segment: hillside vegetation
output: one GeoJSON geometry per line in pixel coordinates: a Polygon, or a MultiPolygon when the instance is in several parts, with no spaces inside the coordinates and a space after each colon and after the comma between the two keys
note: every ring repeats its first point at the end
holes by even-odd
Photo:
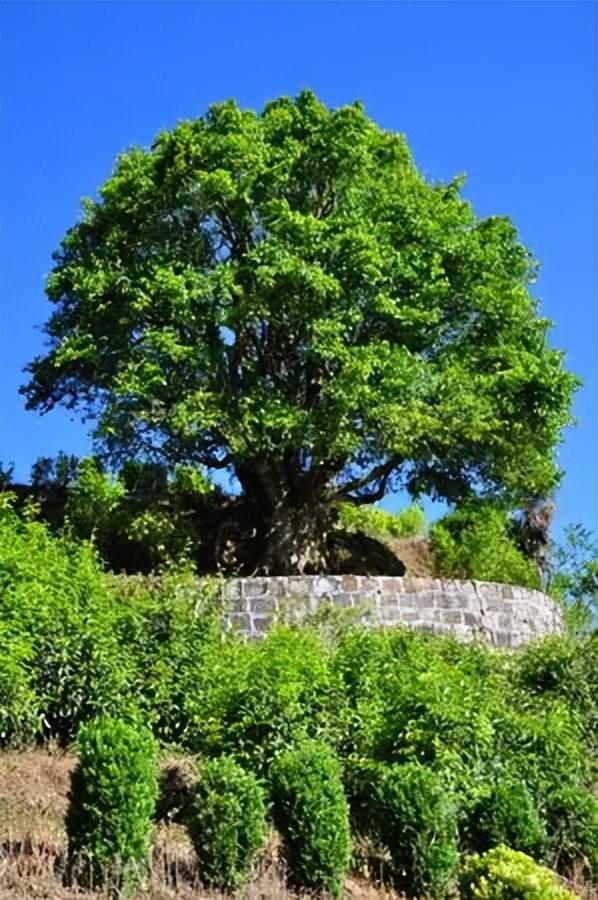
{"type": "MultiPolygon", "coordinates": [[[[367,631],[346,616],[324,607],[304,628],[279,623],[261,642],[250,643],[222,630],[217,581],[199,591],[194,575],[179,571],[156,577],[118,577],[103,573],[93,546],[18,515],[4,501],[0,531],[0,731],[6,754],[52,741],[79,759],[78,788],[71,791],[68,820],[80,838],[77,797],[92,797],[95,819],[108,834],[121,834],[130,815],[141,838],[133,840],[137,876],[126,884],[143,885],[153,817],[154,846],[163,824],[177,822],[189,835],[189,879],[237,889],[263,859],[267,830],[275,828],[291,885],[342,894],[350,871],[375,872],[408,896],[452,897],[464,890],[464,873],[471,873],[467,897],[547,898],[551,895],[505,886],[503,893],[475,893],[472,883],[492,878],[515,883],[535,861],[571,878],[573,872],[589,881],[598,876],[598,801],[594,792],[598,743],[598,635],[554,637],[516,653],[497,653],[482,646],[403,630],[367,631]],[[126,812],[128,765],[155,772],[166,751],[179,760],[162,778],[158,802],[126,812]],[[490,857],[475,867],[472,854],[480,857],[499,846],[525,855],[490,857]],[[244,834],[246,851],[229,856],[244,834]],[[105,771],[97,789],[89,779],[105,771]]],[[[68,881],[71,855],[63,843],[57,859],[68,881]]],[[[95,835],[68,844],[87,854],[95,835]]],[[[1,797],[2,810],[12,809],[9,797],[1,797]]],[[[13,812],[1,815],[7,829],[13,812]]]]}

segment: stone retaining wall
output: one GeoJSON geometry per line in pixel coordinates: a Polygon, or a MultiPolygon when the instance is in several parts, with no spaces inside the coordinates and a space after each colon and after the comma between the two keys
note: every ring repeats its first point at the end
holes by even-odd
{"type": "Polygon", "coordinates": [[[276,621],[301,620],[327,601],[341,608],[354,608],[356,620],[373,627],[388,627],[400,624],[413,628],[430,630],[439,634],[452,634],[466,641],[479,636],[495,647],[515,647],[545,635],[563,631],[563,618],[560,606],[542,592],[498,583],[433,579],[426,577],[340,576],[253,577],[228,580],[224,586],[227,625],[250,637],[259,637],[276,621]]]}

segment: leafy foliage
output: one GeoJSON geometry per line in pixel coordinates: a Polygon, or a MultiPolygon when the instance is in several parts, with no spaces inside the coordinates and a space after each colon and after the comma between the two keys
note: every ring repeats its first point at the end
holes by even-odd
{"type": "Polygon", "coordinates": [[[548,637],[541,642],[529,646],[519,657],[514,671],[516,680],[526,693],[540,698],[544,697],[549,702],[560,699],[575,713],[581,725],[584,738],[591,753],[595,756],[598,750],[598,631],[575,638],[571,636],[548,637]]]}
{"type": "Polygon", "coordinates": [[[219,492],[199,470],[183,466],[177,467],[170,478],[164,466],[149,463],[127,462],[116,477],[106,474],[96,459],[86,458],[79,464],[75,480],[69,491],[65,509],[66,521],[79,538],[92,538],[102,556],[114,570],[138,571],[147,572],[176,564],[180,566],[183,561],[207,563],[204,548],[209,521],[209,511],[219,497],[219,492]]]}
{"type": "Polygon", "coordinates": [[[308,90],[293,99],[283,97],[267,104],[259,115],[230,101],[211,106],[206,115],[159,134],[150,148],[123,152],[96,200],[85,199],[82,218],[64,237],[45,288],[54,308],[46,327],[48,350],[32,362],[26,392],[29,407],[44,411],[62,403],[94,420],[97,445],[117,463],[126,458],[229,469],[236,476],[254,516],[260,565],[271,572],[326,568],[325,548],[318,545],[336,500],[376,501],[395,483],[455,500],[476,492],[514,502],[524,494],[547,496],[561,477],[553,458],[578,380],[563,369],[563,353],[548,346],[547,327],[529,290],[538,269],[508,218],[478,218],[459,192],[462,181],[428,184],[417,170],[403,136],[378,128],[359,103],[330,111],[308,90]]]}
{"type": "Polygon", "coordinates": [[[524,854],[503,846],[499,846],[489,851],[482,857],[474,856],[469,859],[463,869],[460,881],[461,897],[465,900],[574,900],[575,895],[560,885],[555,874],[524,854]]]}
{"type": "Polygon", "coordinates": [[[271,768],[271,784],[275,821],[284,839],[287,861],[295,879],[304,886],[328,891],[334,895],[340,894],[351,856],[351,843],[348,806],[342,785],[340,765],[328,747],[320,741],[303,742],[276,757],[271,768]]]}
{"type": "Polygon", "coordinates": [[[362,761],[354,765],[351,775],[351,796],[353,812],[360,830],[387,848],[390,853],[399,885],[404,889],[419,896],[444,897],[456,870],[458,853],[456,803],[438,774],[427,767],[414,763],[387,765],[362,761]]]}
{"type": "Polygon", "coordinates": [[[232,758],[220,757],[203,763],[200,777],[194,788],[186,819],[187,825],[200,861],[202,879],[206,884],[220,888],[234,889],[240,887],[246,878],[256,855],[264,843],[267,831],[265,799],[262,789],[253,775],[243,770],[232,758]]]}
{"type": "Polygon", "coordinates": [[[305,738],[321,737],[334,745],[339,739],[344,720],[344,699],[339,684],[333,674],[324,642],[313,632],[281,625],[267,634],[263,641],[247,645],[233,638],[227,643],[214,645],[206,664],[207,677],[197,682],[198,687],[185,739],[193,750],[211,755],[223,753],[233,754],[249,768],[266,773],[270,762],[279,751],[305,738]]]}
{"type": "Polygon", "coordinates": [[[566,601],[571,623],[575,629],[582,631],[592,630],[598,620],[598,545],[595,537],[581,525],[569,525],[565,532],[565,539],[563,543],[552,543],[547,565],[547,590],[557,598],[566,601]]]}
{"type": "Polygon", "coordinates": [[[568,785],[554,791],[549,797],[547,803],[547,819],[549,823],[551,836],[550,860],[552,864],[566,870],[571,870],[575,862],[582,862],[589,874],[598,877],[598,798],[587,790],[574,786],[568,785]]]}
{"type": "Polygon", "coordinates": [[[473,847],[480,853],[502,844],[526,853],[535,858],[542,858],[547,843],[546,828],[532,794],[525,784],[516,778],[501,776],[499,783],[492,788],[484,799],[480,801],[472,816],[471,834],[473,847]]]}
{"type": "Polygon", "coordinates": [[[67,536],[53,537],[46,527],[29,517],[19,518],[6,503],[0,513],[0,607],[2,618],[2,640],[6,642],[5,667],[13,668],[8,696],[10,705],[30,699],[32,706],[21,719],[8,712],[13,724],[12,738],[28,736],[33,718],[43,733],[66,742],[73,738],[81,722],[100,714],[115,714],[129,707],[131,671],[126,654],[122,653],[118,637],[119,612],[107,581],[100,571],[94,551],[89,545],[74,542],[67,536]]]}
{"type": "Polygon", "coordinates": [[[360,531],[373,538],[382,539],[415,537],[423,534],[425,526],[425,516],[421,507],[415,504],[395,514],[390,513],[378,507],[356,506],[349,503],[342,503],[339,507],[339,521],[341,526],[348,531],[360,531]]]}
{"type": "Polygon", "coordinates": [[[430,534],[436,570],[441,576],[510,583],[540,589],[540,573],[534,562],[526,558],[516,546],[509,533],[509,517],[505,511],[489,505],[478,505],[474,507],[463,507],[448,514],[430,527],[430,534]]]}
{"type": "Polygon", "coordinates": [[[89,723],[81,728],[77,738],[78,765],[73,773],[67,818],[67,830],[69,842],[69,869],[72,878],[89,880],[96,885],[107,884],[111,890],[121,891],[136,887],[143,876],[147,863],[153,813],[157,795],[155,744],[149,732],[140,726],[113,719],[103,718],[89,723]]]}

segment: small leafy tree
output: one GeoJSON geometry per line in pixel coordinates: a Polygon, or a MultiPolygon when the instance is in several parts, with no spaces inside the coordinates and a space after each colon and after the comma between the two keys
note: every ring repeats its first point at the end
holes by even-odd
{"type": "Polygon", "coordinates": [[[434,563],[437,573],[446,577],[467,578],[516,584],[538,589],[541,584],[540,572],[537,564],[522,553],[509,533],[509,516],[505,510],[486,504],[475,505],[466,506],[449,513],[431,526],[430,535],[434,558],[434,563]]]}
{"type": "Polygon", "coordinates": [[[503,773],[498,784],[494,786],[473,810],[471,832],[475,849],[481,853],[501,844],[505,844],[512,848],[526,853],[535,858],[541,858],[547,842],[546,830],[536,803],[525,783],[503,773]]]}
{"type": "Polygon", "coordinates": [[[425,491],[455,501],[472,493],[495,496],[513,505],[524,495],[548,496],[560,478],[553,456],[577,380],[563,369],[563,354],[547,345],[548,320],[541,318],[529,289],[538,268],[508,218],[479,219],[459,193],[461,182],[429,184],[417,170],[403,136],[378,128],[359,103],[330,111],[308,90],[293,99],[283,97],[267,104],[260,115],[231,101],[212,106],[205,116],[160,133],[150,149],[134,148],[120,156],[112,176],[100,187],[98,199],[85,199],[82,219],[64,237],[46,286],[54,311],[47,324],[48,350],[32,362],[26,392],[28,407],[46,411],[61,403],[94,419],[97,445],[112,461],[139,458],[229,471],[240,483],[257,568],[276,574],[333,568],[328,539],[339,500],[361,505],[380,500],[388,489],[402,483],[414,496],[425,491]]]}
{"type": "Polygon", "coordinates": [[[390,853],[397,881],[403,890],[416,896],[445,897],[456,869],[458,857],[456,802],[440,776],[430,768],[414,763],[387,765],[367,760],[355,761],[349,776],[352,810],[357,827],[390,853]]]}

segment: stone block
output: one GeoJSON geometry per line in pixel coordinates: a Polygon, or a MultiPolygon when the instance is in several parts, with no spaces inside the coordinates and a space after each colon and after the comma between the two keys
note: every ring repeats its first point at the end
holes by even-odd
{"type": "Polygon", "coordinates": [[[247,578],[242,580],[242,593],[243,597],[250,598],[267,595],[269,593],[270,585],[270,579],[266,578],[247,578]]]}
{"type": "Polygon", "coordinates": [[[357,576],[352,575],[342,575],[340,587],[343,592],[350,592],[358,590],[359,585],[357,576]]]}
{"type": "Polygon", "coordinates": [[[311,591],[312,596],[319,598],[326,596],[332,597],[339,592],[340,586],[340,579],[337,579],[332,576],[314,576],[311,591]]]}
{"type": "Polygon", "coordinates": [[[463,598],[458,595],[448,595],[441,593],[434,595],[434,605],[436,609],[445,609],[443,610],[459,609],[463,607],[464,603],[463,598]]]}
{"type": "Polygon", "coordinates": [[[459,624],[463,624],[463,615],[462,611],[458,610],[445,610],[441,612],[442,619],[441,620],[444,624],[453,625],[459,624]]]}
{"type": "Polygon", "coordinates": [[[222,596],[225,603],[233,604],[239,601],[242,595],[242,579],[231,579],[222,583],[221,588],[222,596]]]}
{"type": "Polygon", "coordinates": [[[264,613],[274,613],[278,608],[278,599],[270,594],[264,596],[255,598],[250,601],[250,612],[261,614],[264,613]]]}
{"type": "Polygon", "coordinates": [[[236,631],[241,633],[248,634],[251,632],[251,618],[248,614],[242,613],[235,613],[226,617],[226,621],[229,626],[230,630],[236,631]]]}
{"type": "Polygon", "coordinates": [[[415,622],[419,621],[419,613],[415,610],[399,610],[398,621],[405,624],[412,626],[415,622]]]}
{"type": "Polygon", "coordinates": [[[403,586],[402,583],[402,579],[398,578],[386,577],[381,580],[381,591],[383,596],[396,596],[401,590],[403,586]]]}
{"type": "Polygon", "coordinates": [[[271,627],[272,623],[272,616],[264,615],[254,615],[251,617],[252,627],[252,631],[260,632],[262,633],[266,631],[271,627]]]}
{"type": "Polygon", "coordinates": [[[376,578],[368,576],[360,576],[359,580],[360,584],[359,583],[360,590],[375,593],[380,591],[380,587],[379,578],[376,578]]]}
{"type": "Polygon", "coordinates": [[[387,609],[384,609],[381,614],[380,620],[383,626],[394,625],[404,621],[402,617],[401,611],[397,608],[391,608],[387,609]]]}

